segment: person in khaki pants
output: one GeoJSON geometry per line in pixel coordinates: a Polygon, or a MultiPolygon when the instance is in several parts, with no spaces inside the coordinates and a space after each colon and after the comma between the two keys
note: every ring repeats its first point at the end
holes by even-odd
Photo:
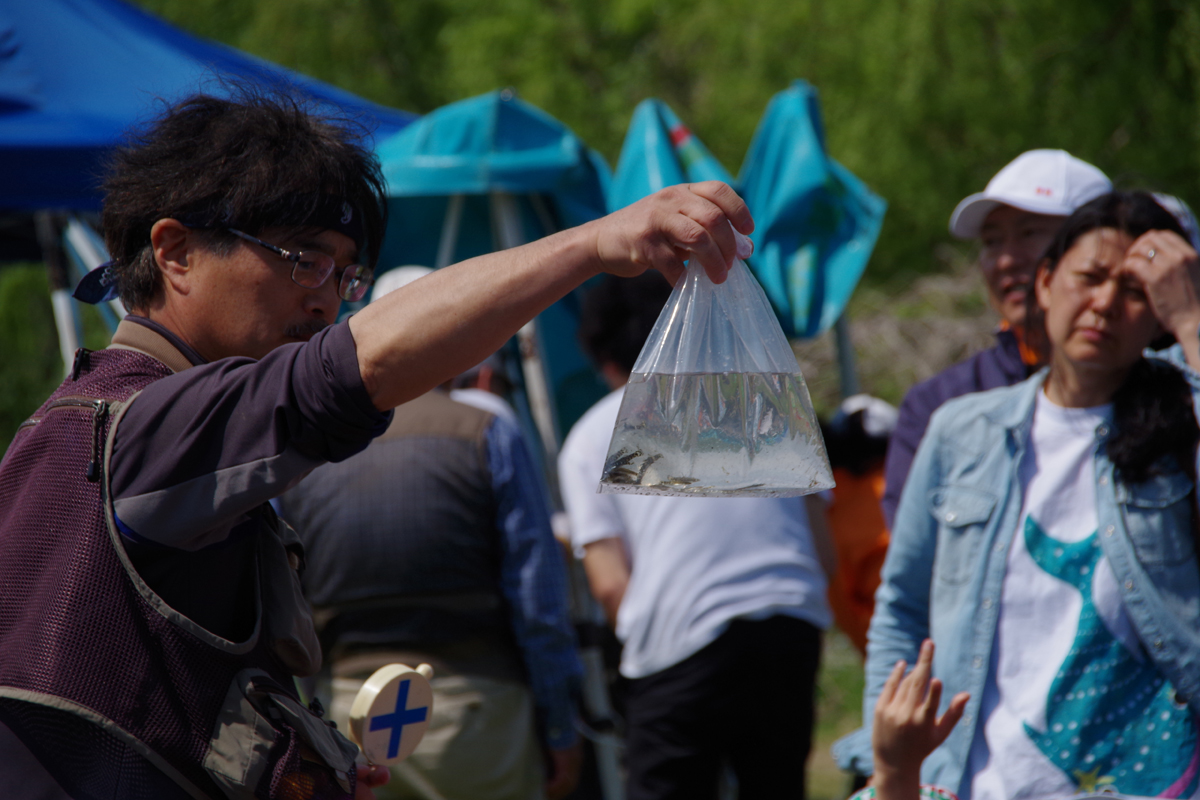
{"type": "MultiPolygon", "coordinates": [[[[377,798],[400,800],[447,800],[477,797],[518,798],[540,798],[548,796],[546,771],[535,728],[532,696],[527,688],[513,681],[470,675],[436,673],[432,681],[435,695],[431,722],[424,738],[410,759],[392,767],[392,781],[375,791],[377,798]]],[[[370,671],[355,671],[349,676],[332,678],[332,704],[329,715],[341,728],[348,723],[350,706],[370,671]]],[[[354,671],[353,663],[341,666],[354,671]]]]}
{"type": "Polygon", "coordinates": [[[303,586],[314,605],[329,669],[329,699],[332,719],[342,727],[362,681],[388,663],[432,664],[434,700],[430,729],[412,757],[393,770],[393,781],[376,792],[381,797],[457,800],[534,800],[566,794],[576,783],[581,756],[573,721],[580,667],[568,618],[564,566],[530,457],[514,424],[492,413],[453,400],[439,388],[396,409],[392,425],[369,448],[345,462],[321,466],[280,500],[281,515],[296,527],[309,555],[303,586]]]}
{"type": "MultiPolygon", "coordinates": [[[[330,702],[331,717],[344,731],[357,691],[374,670],[393,662],[434,666],[432,719],[422,743],[407,761],[393,768],[392,781],[376,796],[409,800],[537,800],[568,794],[579,778],[580,748],[574,728],[575,698],[581,671],[568,618],[565,567],[552,532],[540,480],[511,411],[499,400],[458,402],[440,387],[396,409],[390,428],[365,451],[345,462],[321,466],[279,501],[281,514],[298,529],[309,556],[304,589],[315,605],[329,667],[327,681],[317,692],[330,702]]],[[[374,300],[429,271],[407,266],[381,278],[374,300]]],[[[472,401],[473,391],[454,395],[472,401]]]]}

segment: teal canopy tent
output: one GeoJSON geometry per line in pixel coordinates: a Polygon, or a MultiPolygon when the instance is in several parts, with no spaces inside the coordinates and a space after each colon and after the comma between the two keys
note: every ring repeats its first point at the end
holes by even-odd
{"type": "Polygon", "coordinates": [[[807,339],[826,331],[838,321],[864,270],[879,233],[887,204],[849,171],[826,154],[823,126],[816,89],[802,80],[772,98],[753,138],[739,177],[742,194],[754,216],[756,252],[749,263],[775,308],[788,335],[807,339]]]}
{"type": "Polygon", "coordinates": [[[616,210],[666,186],[686,182],[722,180],[740,191],[755,219],[755,254],[747,262],[769,297],[784,330],[790,337],[809,338],[835,326],[843,394],[857,393],[856,373],[848,330],[841,316],[874,247],[887,205],[851,173],[826,155],[823,130],[816,91],[804,81],[798,81],[772,99],[758,128],[737,182],[667,105],[656,99],[646,100],[635,110],[609,194],[609,210],[616,210]]]}
{"type": "MultiPolygon", "coordinates": [[[[453,103],[435,111],[376,147],[388,185],[390,222],[380,261],[381,271],[410,263],[439,268],[482,254],[519,245],[604,215],[609,171],[605,162],[560,122],[505,90],[453,103]]],[[[548,455],[555,454],[562,437],[579,416],[607,391],[575,341],[581,293],[577,290],[542,313],[520,336],[521,370],[533,418],[548,455]]]]}
{"type": "Polygon", "coordinates": [[[703,144],[679,119],[665,103],[656,99],[647,99],[638,105],[633,115],[622,149],[617,169],[609,190],[608,205],[610,212],[624,207],[667,186],[688,182],[715,180],[733,184],[732,177],[703,144]]]}
{"type": "MultiPolygon", "coordinates": [[[[413,263],[440,268],[471,257],[516,246],[604,215],[609,169],[602,159],[561,123],[506,91],[464,100],[436,110],[377,148],[389,189],[389,226],[380,261],[381,269],[413,263]]],[[[551,306],[520,332],[502,351],[507,373],[517,386],[514,403],[528,433],[536,433],[542,444],[541,460],[548,483],[556,487],[558,443],[578,418],[608,391],[579,348],[576,337],[582,291],[576,290],[551,306]]],[[[591,733],[603,792],[605,800],[618,800],[622,792],[618,743],[611,733],[591,733]]],[[[593,646],[584,646],[585,702],[591,719],[604,721],[611,714],[599,651],[593,646]]],[[[576,609],[582,620],[599,613],[575,565],[571,573],[576,609]]]]}

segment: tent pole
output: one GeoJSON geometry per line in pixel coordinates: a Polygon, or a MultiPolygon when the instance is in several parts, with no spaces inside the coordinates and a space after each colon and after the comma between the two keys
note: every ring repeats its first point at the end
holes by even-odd
{"type": "MultiPolygon", "coordinates": [[[[553,466],[557,461],[558,439],[550,391],[537,340],[538,325],[536,317],[521,328],[518,333],[524,376],[532,413],[548,464],[547,477],[553,489],[556,485],[553,466]]],[[[491,211],[499,249],[507,249],[525,244],[520,216],[515,199],[511,194],[493,191],[491,195],[491,211]]]]}
{"type": "Polygon", "coordinates": [[[453,261],[458,238],[464,201],[464,194],[455,194],[450,197],[444,218],[437,256],[434,268],[440,269],[450,265],[453,261]]]}
{"type": "MultiPolygon", "coordinates": [[[[552,496],[558,504],[557,460],[559,448],[556,420],[544,364],[538,346],[538,328],[536,317],[520,329],[517,335],[528,402],[542,444],[545,460],[544,474],[552,496]]],[[[594,719],[610,721],[613,717],[601,651],[598,646],[585,644],[579,651],[584,667],[583,701],[594,719]]],[[[623,782],[620,767],[621,742],[612,731],[591,733],[604,800],[622,800],[623,782]]],[[[525,244],[516,198],[511,194],[492,191],[490,206],[496,246],[501,250],[525,244]]],[[[573,607],[585,626],[605,623],[600,607],[591,595],[580,562],[573,561],[568,577],[573,590],[573,607]]]]}
{"type": "Polygon", "coordinates": [[[839,373],[841,395],[842,399],[858,394],[861,390],[858,379],[855,354],[851,338],[848,320],[844,312],[834,325],[835,343],[839,373]]]}
{"type": "Polygon", "coordinates": [[[68,374],[73,364],[75,351],[80,347],[82,338],[73,303],[67,271],[65,255],[62,250],[61,239],[62,219],[60,214],[42,209],[34,214],[35,227],[48,275],[51,291],[51,301],[64,368],[64,375],[68,374]]]}

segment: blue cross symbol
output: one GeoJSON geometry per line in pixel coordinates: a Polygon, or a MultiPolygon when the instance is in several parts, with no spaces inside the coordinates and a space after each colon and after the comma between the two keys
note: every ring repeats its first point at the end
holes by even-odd
{"type": "Polygon", "coordinates": [[[427,717],[428,707],[410,709],[406,708],[409,689],[411,681],[405,680],[400,683],[397,695],[396,707],[394,712],[373,717],[370,722],[370,731],[376,731],[391,728],[387,758],[391,759],[397,756],[404,725],[425,721],[427,717]]]}

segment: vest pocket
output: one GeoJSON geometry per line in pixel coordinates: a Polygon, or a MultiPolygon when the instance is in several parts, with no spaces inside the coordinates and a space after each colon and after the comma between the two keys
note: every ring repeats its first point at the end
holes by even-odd
{"type": "Polygon", "coordinates": [[[321,651],[308,601],[303,595],[299,575],[303,562],[303,549],[297,534],[290,526],[271,512],[267,517],[268,526],[272,530],[261,533],[259,552],[261,575],[264,635],[268,646],[293,675],[307,678],[320,670],[322,659],[321,651]]]}
{"type": "Polygon", "coordinates": [[[974,488],[955,486],[943,486],[930,491],[927,498],[929,512],[938,523],[937,541],[933,569],[935,581],[956,586],[967,581],[975,568],[984,528],[996,505],[997,499],[994,495],[974,488]]]}
{"type": "Polygon", "coordinates": [[[234,678],[221,709],[203,766],[231,800],[250,800],[259,796],[256,792],[265,785],[281,785],[290,779],[312,784],[327,784],[327,790],[311,797],[331,800],[352,794],[357,747],[282,691],[281,687],[262,670],[250,668],[241,671],[234,678]]]}

